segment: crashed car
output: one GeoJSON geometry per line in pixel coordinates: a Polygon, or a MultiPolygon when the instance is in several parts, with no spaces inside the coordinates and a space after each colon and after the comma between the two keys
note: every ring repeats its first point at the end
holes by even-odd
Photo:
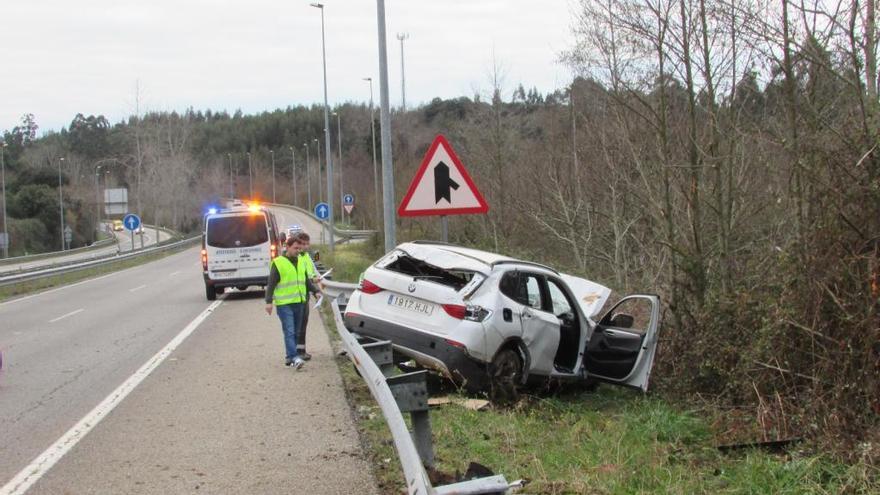
{"type": "Polygon", "coordinates": [[[622,298],[600,317],[599,313],[612,293],[607,287],[585,279],[561,273],[549,267],[488,252],[440,243],[419,241],[401,244],[367,269],[347,305],[343,320],[350,332],[391,342],[397,354],[437,371],[471,391],[488,392],[498,388],[554,379],[566,381],[599,381],[646,390],[656,350],[660,310],[660,299],[654,295],[633,295],[622,298]]]}

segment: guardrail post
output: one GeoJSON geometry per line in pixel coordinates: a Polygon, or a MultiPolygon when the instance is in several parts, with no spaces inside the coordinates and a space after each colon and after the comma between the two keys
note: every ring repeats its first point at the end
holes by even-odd
{"type": "Polygon", "coordinates": [[[410,412],[413,429],[411,433],[417,450],[424,466],[429,467],[434,467],[434,456],[432,436],[428,404],[428,396],[426,380],[427,371],[422,370],[415,372],[388,377],[386,381],[396,401],[401,412],[410,412]]]}
{"type": "Polygon", "coordinates": [[[392,345],[391,341],[378,341],[376,342],[362,344],[362,347],[376,364],[385,377],[388,377],[392,375],[394,371],[394,366],[392,357],[393,353],[392,345]]]}

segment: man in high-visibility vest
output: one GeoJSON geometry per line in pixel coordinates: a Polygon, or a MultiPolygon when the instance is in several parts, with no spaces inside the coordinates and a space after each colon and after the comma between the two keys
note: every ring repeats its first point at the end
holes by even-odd
{"type": "Polygon", "coordinates": [[[304,362],[297,353],[297,328],[300,323],[304,305],[307,304],[306,281],[307,273],[312,270],[306,267],[299,257],[303,245],[295,235],[285,240],[286,249],[283,255],[275,257],[272,261],[265,299],[266,304],[265,311],[271,315],[273,306],[277,307],[277,313],[281,323],[286,354],[285,361],[285,366],[291,366],[298,370],[303,366],[304,362]]]}
{"type": "MultiPolygon", "coordinates": [[[[306,266],[307,286],[307,294],[312,294],[316,297],[322,294],[324,285],[319,276],[313,260],[308,252],[310,245],[310,235],[304,231],[300,231],[296,235],[301,244],[301,251],[299,257],[300,262],[306,266]]],[[[310,311],[308,302],[305,303],[301,317],[301,322],[298,326],[297,341],[297,352],[300,357],[307,361],[311,359],[311,355],[306,350],[306,337],[309,315],[310,311]]]]}

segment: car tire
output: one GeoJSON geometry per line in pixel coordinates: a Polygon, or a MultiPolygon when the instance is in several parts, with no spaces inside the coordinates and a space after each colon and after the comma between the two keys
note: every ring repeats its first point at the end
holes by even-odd
{"type": "Polygon", "coordinates": [[[511,348],[507,348],[498,352],[493,359],[489,371],[490,396],[491,400],[497,404],[511,404],[516,402],[519,398],[518,388],[522,378],[523,368],[523,361],[517,351],[511,348]]]}
{"type": "Polygon", "coordinates": [[[207,300],[212,301],[216,300],[217,294],[217,293],[214,287],[210,285],[206,284],[205,286],[206,296],[207,300]]]}

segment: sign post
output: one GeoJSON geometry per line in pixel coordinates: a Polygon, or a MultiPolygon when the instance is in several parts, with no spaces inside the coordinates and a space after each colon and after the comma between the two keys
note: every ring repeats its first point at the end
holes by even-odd
{"type": "Polygon", "coordinates": [[[134,244],[134,238],[135,232],[141,224],[141,219],[135,214],[130,213],[125,215],[123,219],[123,224],[126,229],[130,231],[131,243],[131,248],[132,252],[135,249],[134,244]]]}
{"type": "Polygon", "coordinates": [[[488,212],[488,205],[449,143],[443,135],[438,135],[429,148],[405,196],[398,209],[398,216],[441,216],[441,237],[445,243],[448,239],[448,215],[475,214],[484,214],[488,212]]]}
{"type": "MultiPolygon", "coordinates": [[[[326,227],[327,221],[329,217],[330,211],[329,205],[325,202],[320,202],[315,205],[314,209],[314,213],[317,218],[322,221],[322,225],[326,227]]],[[[322,229],[321,236],[323,244],[324,238],[324,229],[322,229]]],[[[329,227],[332,228],[332,226],[329,227]]]]}
{"type": "Polygon", "coordinates": [[[349,216],[349,223],[351,223],[351,213],[354,207],[354,198],[353,194],[348,193],[343,196],[343,207],[345,211],[349,216]]]}

